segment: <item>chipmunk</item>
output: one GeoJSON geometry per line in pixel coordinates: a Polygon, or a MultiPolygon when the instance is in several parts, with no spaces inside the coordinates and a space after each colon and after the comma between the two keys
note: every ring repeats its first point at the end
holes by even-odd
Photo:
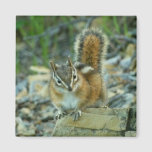
{"type": "Polygon", "coordinates": [[[76,62],[72,63],[71,59],[69,57],[67,63],[60,65],[56,64],[52,61],[50,61],[51,68],[52,72],[49,88],[50,96],[52,102],[57,109],[56,115],[56,119],[60,119],[65,114],[69,113],[73,115],[73,120],[77,120],[81,116],[81,112],[87,107],[94,106],[92,107],[99,106],[103,103],[106,104],[107,100],[107,92],[105,83],[103,77],[103,67],[104,57],[107,50],[108,42],[107,36],[100,30],[91,28],[93,29],[86,29],[81,32],[76,38],[74,47],[75,53],[75,58],[76,62]]]}

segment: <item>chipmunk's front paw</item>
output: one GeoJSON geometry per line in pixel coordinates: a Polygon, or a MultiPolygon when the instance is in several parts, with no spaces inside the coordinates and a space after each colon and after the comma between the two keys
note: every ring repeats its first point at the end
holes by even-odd
{"type": "Polygon", "coordinates": [[[73,115],[73,119],[74,121],[78,120],[81,115],[81,110],[79,110],[75,111],[72,115],[73,115]]]}
{"type": "Polygon", "coordinates": [[[55,115],[55,120],[56,120],[60,119],[66,115],[66,113],[65,112],[57,111],[57,113],[55,115]]]}

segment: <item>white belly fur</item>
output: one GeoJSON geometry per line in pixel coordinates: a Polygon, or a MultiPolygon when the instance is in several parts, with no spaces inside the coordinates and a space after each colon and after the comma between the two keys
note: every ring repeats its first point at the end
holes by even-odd
{"type": "Polygon", "coordinates": [[[62,105],[66,110],[75,109],[77,107],[79,99],[78,101],[78,97],[77,99],[72,93],[68,93],[64,95],[64,99],[62,103],[62,105]]]}

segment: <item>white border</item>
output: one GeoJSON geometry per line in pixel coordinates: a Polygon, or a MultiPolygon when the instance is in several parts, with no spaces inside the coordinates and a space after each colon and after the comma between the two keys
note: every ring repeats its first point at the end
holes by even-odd
{"type": "Polygon", "coordinates": [[[1,99],[0,104],[0,151],[30,152],[31,151],[37,152],[48,151],[77,151],[86,151],[91,152],[96,150],[109,152],[114,151],[120,152],[121,151],[125,152],[132,151],[151,151],[151,135],[152,123],[151,119],[152,113],[151,89],[152,81],[151,66],[152,56],[151,51],[152,53],[151,45],[152,41],[151,34],[152,24],[151,17],[152,11],[150,0],[125,0],[127,1],[118,0],[112,1],[108,0],[104,1],[100,0],[86,1],[70,0],[58,1],[60,0],[50,1],[40,1],[28,0],[24,1],[16,0],[6,0],[0,3],[0,46],[1,50],[0,59],[0,67],[1,71],[0,78],[1,99]],[[17,15],[137,15],[138,19],[138,89],[138,134],[136,138],[102,138],[37,138],[25,138],[15,137],[15,89],[15,16],[17,15]]]}

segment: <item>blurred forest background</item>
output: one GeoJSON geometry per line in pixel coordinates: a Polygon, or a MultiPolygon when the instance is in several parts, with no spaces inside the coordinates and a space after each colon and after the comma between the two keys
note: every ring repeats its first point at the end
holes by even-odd
{"type": "Polygon", "coordinates": [[[73,46],[76,35],[80,33],[85,28],[92,27],[96,27],[103,30],[109,38],[110,42],[105,63],[105,79],[107,83],[109,95],[109,107],[113,108],[117,107],[119,108],[132,107],[136,105],[136,16],[63,16],[17,16],[16,19],[16,136],[51,136],[51,134],[55,124],[55,120],[53,120],[53,108],[48,96],[48,83],[50,75],[49,66],[49,60],[52,59],[58,63],[64,63],[69,55],[73,58],[74,54],[73,46]]]}

